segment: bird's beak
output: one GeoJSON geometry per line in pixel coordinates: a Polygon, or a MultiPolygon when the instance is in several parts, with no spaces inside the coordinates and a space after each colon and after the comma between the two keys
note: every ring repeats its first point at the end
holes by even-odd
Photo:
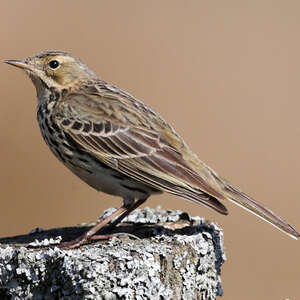
{"type": "Polygon", "coordinates": [[[21,69],[32,71],[31,67],[25,62],[20,60],[5,60],[4,62],[10,65],[17,67],[21,69]]]}

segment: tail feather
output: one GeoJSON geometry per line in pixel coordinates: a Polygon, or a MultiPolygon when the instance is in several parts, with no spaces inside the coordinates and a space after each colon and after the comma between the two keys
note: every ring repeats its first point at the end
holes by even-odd
{"type": "Polygon", "coordinates": [[[236,188],[232,186],[228,183],[224,183],[224,190],[229,200],[237,205],[238,205],[254,214],[269,223],[290,236],[295,239],[299,239],[300,235],[295,229],[284,220],[282,219],[273,212],[256,201],[244,193],[240,191],[236,188]]]}

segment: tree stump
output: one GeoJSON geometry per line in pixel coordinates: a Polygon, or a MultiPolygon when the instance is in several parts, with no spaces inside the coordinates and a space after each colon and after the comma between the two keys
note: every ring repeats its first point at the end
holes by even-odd
{"type": "MultiPolygon", "coordinates": [[[[82,224],[75,227],[61,228],[49,230],[36,230],[28,235],[4,238],[0,238],[0,299],[123,299],[213,299],[222,294],[220,271],[225,258],[223,243],[223,232],[216,224],[210,223],[199,217],[192,217],[180,211],[166,211],[159,209],[144,208],[135,210],[112,232],[120,234],[111,240],[94,242],[71,250],[61,250],[54,245],[62,237],[64,241],[73,239],[88,229],[90,225],[82,224]]],[[[110,209],[103,214],[110,214],[114,209],[110,209]]]]}

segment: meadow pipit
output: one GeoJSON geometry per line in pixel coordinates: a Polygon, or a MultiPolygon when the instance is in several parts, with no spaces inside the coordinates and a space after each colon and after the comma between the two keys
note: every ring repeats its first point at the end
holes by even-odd
{"type": "Polygon", "coordinates": [[[269,210],[230,184],[200,160],[189,148],[182,139],[166,121],[149,107],[126,92],[102,80],[80,60],[63,51],[45,51],[24,60],[9,60],[5,62],[24,70],[31,79],[36,88],[38,101],[37,117],[43,138],[56,157],[75,174],[96,190],[122,197],[123,205],[110,216],[100,221],[84,235],[71,242],[65,243],[64,247],[75,247],[91,239],[106,238],[110,236],[95,236],[97,231],[116,217],[115,225],[153,194],[167,192],[206,206],[226,215],[228,211],[221,201],[229,200],[253,213],[294,238],[298,239],[300,235],[293,227],[269,210]]]}

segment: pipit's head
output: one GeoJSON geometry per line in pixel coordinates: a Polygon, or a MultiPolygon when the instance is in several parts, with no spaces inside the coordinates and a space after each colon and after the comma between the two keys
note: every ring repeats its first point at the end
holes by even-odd
{"type": "Polygon", "coordinates": [[[82,62],[68,53],[63,51],[53,50],[48,50],[27,58],[24,60],[6,60],[5,62],[21,69],[27,73],[32,80],[37,90],[38,94],[40,89],[51,88],[55,88],[60,90],[76,84],[76,82],[80,80],[84,81],[95,77],[96,75],[82,62]]]}

